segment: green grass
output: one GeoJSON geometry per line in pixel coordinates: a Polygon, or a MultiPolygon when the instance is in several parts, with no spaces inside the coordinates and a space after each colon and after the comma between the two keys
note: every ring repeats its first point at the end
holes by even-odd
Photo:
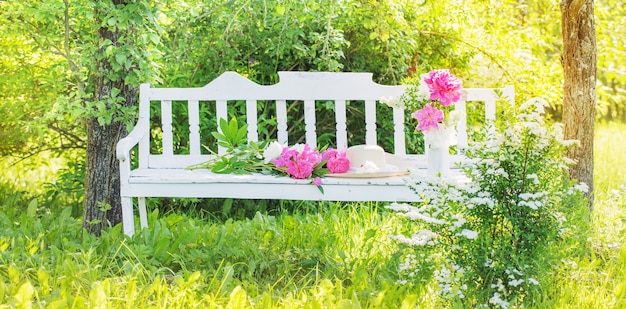
{"type": "MultiPolygon", "coordinates": [[[[190,208],[183,212],[150,213],[151,226],[131,239],[124,237],[120,225],[108,230],[99,238],[83,233],[74,198],[52,198],[42,190],[42,172],[29,171],[32,182],[8,180],[21,174],[5,167],[0,192],[0,301],[0,308],[204,308],[216,307],[239,308],[412,308],[437,308],[439,304],[430,286],[412,289],[397,283],[397,244],[388,238],[400,232],[406,223],[377,203],[313,203],[288,205],[269,215],[259,213],[246,219],[221,221],[199,209],[190,208]]],[[[625,168],[619,168],[626,158],[625,125],[612,123],[598,125],[595,155],[595,207],[591,217],[584,210],[569,216],[575,226],[565,241],[551,244],[537,260],[545,275],[538,279],[542,285],[541,291],[529,296],[528,308],[626,308],[626,188],[625,168]]],[[[45,181],[52,182],[48,169],[45,181]]]]}

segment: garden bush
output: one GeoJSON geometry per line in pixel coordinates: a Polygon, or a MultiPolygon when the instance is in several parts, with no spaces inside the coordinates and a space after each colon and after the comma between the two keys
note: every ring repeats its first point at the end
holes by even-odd
{"type": "Polygon", "coordinates": [[[411,179],[408,185],[422,196],[422,202],[415,205],[393,203],[389,208],[410,219],[412,223],[404,233],[393,237],[406,246],[398,271],[403,276],[399,283],[415,285],[429,284],[434,280],[446,306],[462,305],[462,307],[492,307],[508,308],[526,303],[525,297],[541,287],[542,268],[537,259],[549,245],[569,230],[565,214],[583,206],[582,194],[588,187],[584,184],[577,184],[569,178],[566,169],[573,162],[565,157],[565,151],[576,142],[563,140],[560,125],[546,126],[542,117],[546,105],[544,100],[533,99],[522,105],[515,117],[510,117],[508,129],[498,134],[493,125],[485,127],[484,140],[472,144],[465,154],[471,159],[462,166],[467,179],[447,179],[418,176],[411,179]]]}

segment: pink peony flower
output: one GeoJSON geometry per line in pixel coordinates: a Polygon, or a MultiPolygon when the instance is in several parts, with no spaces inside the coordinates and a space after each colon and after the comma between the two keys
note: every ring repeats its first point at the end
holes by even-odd
{"type": "Polygon", "coordinates": [[[346,155],[346,150],[339,151],[332,148],[330,148],[323,152],[322,156],[323,160],[327,160],[326,166],[328,170],[332,173],[344,173],[348,171],[350,167],[350,162],[346,155]]]}
{"type": "Polygon", "coordinates": [[[315,166],[311,164],[311,163],[307,161],[301,160],[300,161],[296,160],[297,161],[290,161],[287,165],[286,173],[287,173],[292,177],[296,179],[305,179],[309,178],[312,174],[313,170],[315,166]]]}
{"type": "Polygon", "coordinates": [[[440,70],[434,70],[428,73],[428,75],[424,78],[424,82],[427,84],[431,94],[430,97],[431,100],[439,100],[442,106],[449,106],[459,101],[462,95],[462,81],[452,74],[446,69],[442,69],[440,70]]]}
{"type": "Polygon", "coordinates": [[[439,122],[443,121],[444,115],[443,111],[436,108],[429,104],[426,104],[422,109],[418,110],[412,114],[413,118],[417,119],[418,123],[417,129],[423,132],[427,132],[431,129],[439,129],[439,122]]]}
{"type": "Polygon", "coordinates": [[[313,183],[314,185],[319,187],[320,186],[322,185],[322,179],[319,177],[315,177],[313,181],[313,183]]]}
{"type": "Polygon", "coordinates": [[[324,160],[328,160],[332,158],[336,157],[336,156],[339,151],[337,149],[331,148],[327,148],[322,154],[322,159],[324,160]]]}
{"type": "Polygon", "coordinates": [[[295,179],[305,179],[311,176],[315,167],[321,162],[322,156],[315,149],[311,149],[309,145],[305,144],[301,151],[301,152],[294,148],[283,148],[281,156],[276,159],[272,160],[277,168],[286,168],[285,172],[295,179]]]}

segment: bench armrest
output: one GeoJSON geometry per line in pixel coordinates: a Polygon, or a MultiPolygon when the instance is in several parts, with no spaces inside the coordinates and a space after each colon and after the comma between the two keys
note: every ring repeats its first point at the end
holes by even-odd
{"type": "Polygon", "coordinates": [[[140,118],[137,124],[133,130],[125,137],[118,141],[116,148],[116,153],[117,159],[123,162],[129,159],[130,150],[136,145],[137,145],[142,138],[149,132],[149,128],[148,119],[144,118],[140,118]]]}

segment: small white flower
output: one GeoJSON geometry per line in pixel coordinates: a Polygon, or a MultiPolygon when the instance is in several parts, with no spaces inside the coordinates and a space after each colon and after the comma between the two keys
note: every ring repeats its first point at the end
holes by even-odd
{"type": "Polygon", "coordinates": [[[422,246],[429,245],[433,245],[434,243],[432,240],[438,235],[429,230],[420,230],[415,234],[408,238],[402,235],[396,236],[390,236],[390,238],[394,239],[401,242],[409,245],[422,246]]]}
{"type": "Polygon", "coordinates": [[[588,188],[587,184],[581,182],[581,183],[574,185],[574,189],[575,189],[583,193],[588,193],[589,191],[589,186],[588,188]]]}
{"type": "Polygon", "coordinates": [[[509,302],[505,301],[500,298],[500,294],[497,292],[496,291],[491,299],[490,297],[489,303],[500,306],[501,308],[505,308],[505,309],[509,307],[509,302]]]}
{"type": "Polygon", "coordinates": [[[540,184],[537,174],[528,174],[527,177],[530,180],[532,180],[533,184],[538,185],[540,184]]]}
{"type": "Polygon", "coordinates": [[[463,229],[460,234],[456,234],[459,236],[463,236],[469,239],[476,239],[478,235],[478,232],[472,231],[473,230],[463,229]]]}
{"type": "Polygon", "coordinates": [[[488,258],[487,258],[485,262],[484,266],[489,268],[493,268],[494,264],[494,261],[492,259],[488,258]]]}
{"type": "Polygon", "coordinates": [[[418,211],[410,211],[403,215],[413,220],[421,220],[427,223],[437,224],[439,225],[447,223],[445,220],[438,219],[430,217],[431,216],[424,215],[418,211]]]}
{"type": "Polygon", "coordinates": [[[403,101],[398,97],[393,96],[389,97],[385,97],[383,96],[379,101],[391,107],[396,108],[401,108],[401,109],[405,107],[403,101]]]}
{"type": "Polygon", "coordinates": [[[463,117],[464,119],[464,114],[461,112],[457,110],[453,110],[451,111],[450,111],[447,118],[445,119],[444,120],[446,126],[451,126],[449,127],[455,126],[460,122],[463,117]]]}
{"type": "Polygon", "coordinates": [[[296,150],[298,153],[302,153],[304,151],[305,145],[305,144],[298,143],[300,144],[296,144],[290,147],[291,150],[296,150]]]}
{"type": "Polygon", "coordinates": [[[264,163],[266,164],[270,162],[271,160],[279,158],[281,156],[284,146],[276,141],[274,141],[267,146],[263,152],[264,159],[264,163]]]}
{"type": "Polygon", "coordinates": [[[407,212],[417,210],[417,208],[407,203],[400,203],[394,202],[386,206],[384,207],[395,211],[400,211],[407,212]]]}
{"type": "Polygon", "coordinates": [[[528,283],[535,285],[539,285],[539,283],[536,279],[532,278],[530,278],[526,281],[528,281],[528,283]]]}
{"type": "Polygon", "coordinates": [[[523,283],[525,281],[522,279],[516,279],[518,280],[513,280],[509,282],[509,285],[515,287],[516,287],[523,283]]]}

